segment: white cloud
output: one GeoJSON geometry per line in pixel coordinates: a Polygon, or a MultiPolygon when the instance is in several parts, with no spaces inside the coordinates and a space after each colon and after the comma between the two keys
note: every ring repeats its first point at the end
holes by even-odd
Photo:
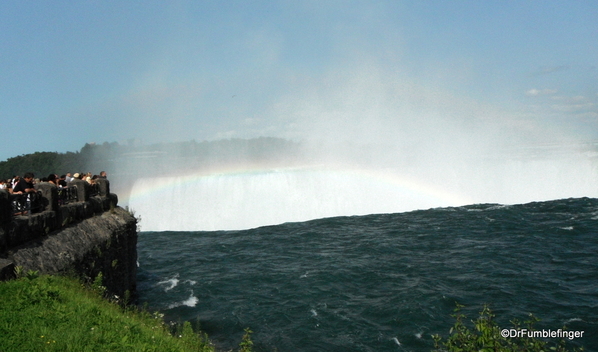
{"type": "Polygon", "coordinates": [[[598,107],[596,102],[590,97],[578,95],[579,96],[552,96],[551,99],[555,103],[550,106],[553,111],[568,113],[573,113],[577,114],[589,112],[594,112],[598,111],[598,107]]]}
{"type": "Polygon", "coordinates": [[[555,96],[551,97],[552,100],[570,103],[578,103],[587,100],[586,97],[582,96],[575,96],[571,97],[565,96],[555,96]]]}
{"type": "Polygon", "coordinates": [[[595,103],[587,102],[589,103],[573,104],[556,104],[551,106],[555,110],[563,112],[582,112],[590,110],[595,107],[595,103]]]}
{"type": "Polygon", "coordinates": [[[534,96],[551,95],[556,93],[558,91],[554,89],[534,89],[536,88],[526,91],[525,94],[527,96],[534,96]]]}
{"type": "Polygon", "coordinates": [[[532,76],[536,76],[550,74],[556,72],[567,70],[569,69],[569,66],[561,65],[559,66],[544,67],[537,71],[533,73],[532,72],[532,76]]]}

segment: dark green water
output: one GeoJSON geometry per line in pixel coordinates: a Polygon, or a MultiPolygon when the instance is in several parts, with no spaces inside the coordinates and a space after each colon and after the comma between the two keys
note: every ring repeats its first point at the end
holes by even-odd
{"type": "Polygon", "coordinates": [[[473,319],[485,303],[496,312],[500,328],[510,328],[512,319],[525,320],[530,312],[542,319],[536,328],[557,330],[567,324],[570,330],[584,330],[584,337],[573,341],[574,346],[581,344],[589,351],[598,350],[598,199],[582,198],[510,206],[484,205],[426,210],[405,213],[332,218],[239,231],[199,232],[142,232],[139,238],[139,293],[141,302],[147,302],[150,308],[164,312],[168,319],[197,321],[222,351],[236,348],[246,327],[252,328],[256,351],[429,351],[432,347],[431,334],[447,335],[454,321],[451,317],[456,301],[467,306],[464,311],[473,319]]]}

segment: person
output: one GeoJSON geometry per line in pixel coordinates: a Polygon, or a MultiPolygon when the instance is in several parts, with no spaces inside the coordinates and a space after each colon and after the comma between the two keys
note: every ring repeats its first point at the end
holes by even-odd
{"type": "Polygon", "coordinates": [[[14,175],[11,181],[12,188],[14,189],[14,188],[19,181],[20,181],[20,178],[17,174],[15,177],[14,175]]]}
{"type": "Polygon", "coordinates": [[[61,175],[58,181],[59,188],[60,187],[67,187],[67,183],[68,181],[66,179],[67,176],[65,175],[61,175]]]}
{"type": "Polygon", "coordinates": [[[58,186],[58,179],[56,174],[50,174],[47,178],[47,182],[51,183],[57,186],[58,186]]]}
{"type": "Polygon", "coordinates": [[[11,194],[13,193],[12,180],[13,179],[7,179],[6,184],[6,190],[11,194]]]}
{"type": "Polygon", "coordinates": [[[37,191],[35,190],[33,181],[34,177],[33,173],[28,172],[24,174],[23,178],[19,181],[13,189],[13,194],[22,194],[25,199],[17,200],[18,199],[13,200],[13,209],[15,215],[24,215],[30,212],[35,207],[38,205],[37,191]]]}
{"type": "Polygon", "coordinates": [[[26,193],[35,192],[35,189],[33,183],[34,174],[29,172],[24,174],[23,178],[13,187],[13,193],[16,194],[21,194],[26,193]]]}
{"type": "Polygon", "coordinates": [[[4,189],[8,188],[6,186],[6,181],[4,179],[0,179],[0,189],[4,189]]]}
{"type": "Polygon", "coordinates": [[[72,182],[74,178],[72,176],[70,172],[66,174],[65,180],[68,184],[68,182],[72,182]]]}
{"type": "Polygon", "coordinates": [[[107,174],[106,171],[101,171],[99,175],[100,178],[107,178],[107,174]]]}

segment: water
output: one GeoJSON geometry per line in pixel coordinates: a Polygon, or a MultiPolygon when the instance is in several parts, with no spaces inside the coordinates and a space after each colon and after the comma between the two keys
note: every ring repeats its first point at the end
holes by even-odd
{"type": "MultiPolygon", "coordinates": [[[[405,212],[413,210],[481,203],[519,204],[539,200],[579,197],[598,197],[598,159],[574,153],[543,158],[499,160],[495,158],[464,160],[458,163],[451,160],[448,166],[436,160],[421,168],[414,162],[400,166],[334,165],[323,164],[273,168],[251,164],[238,168],[200,171],[191,169],[184,173],[159,177],[140,177],[134,181],[129,200],[125,195],[125,202],[142,217],[141,228],[146,231],[204,231],[249,229],[262,226],[339,216],[405,212]],[[168,204],[157,208],[156,204],[168,204]]],[[[130,180],[121,183],[130,186],[130,180]]]]}
{"type": "Polygon", "coordinates": [[[201,231],[247,229],[261,226],[346,215],[362,215],[403,211],[441,206],[470,204],[469,199],[417,179],[400,176],[396,173],[356,169],[336,169],[325,167],[305,167],[246,171],[240,172],[207,174],[195,173],[185,176],[137,179],[134,184],[130,201],[130,207],[143,216],[141,227],[150,231],[201,231]],[[160,209],[157,217],[155,204],[170,204],[160,209]]]}
{"type": "Polygon", "coordinates": [[[246,327],[252,328],[256,351],[429,351],[432,347],[431,334],[447,335],[454,321],[451,317],[456,302],[466,305],[464,312],[473,318],[486,302],[494,310],[500,327],[510,328],[512,319],[525,319],[530,312],[542,320],[536,327],[555,330],[567,325],[572,330],[584,330],[584,337],[573,341],[590,351],[598,349],[598,199],[578,198],[509,206],[492,204],[424,210],[402,213],[330,218],[236,231],[194,232],[142,232],[139,237],[139,266],[138,284],[140,301],[166,314],[166,319],[197,321],[221,350],[236,348],[246,327]]]}

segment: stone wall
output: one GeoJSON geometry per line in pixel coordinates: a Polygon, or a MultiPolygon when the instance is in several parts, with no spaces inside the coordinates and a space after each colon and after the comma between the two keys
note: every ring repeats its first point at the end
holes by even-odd
{"type": "Polygon", "coordinates": [[[99,194],[91,197],[85,182],[77,184],[79,202],[58,206],[56,199],[56,186],[44,182],[35,187],[41,192],[44,199],[45,208],[41,213],[13,216],[10,207],[10,196],[4,191],[0,191],[0,278],[5,279],[13,277],[16,266],[25,273],[31,270],[44,274],[73,274],[92,281],[101,272],[103,276],[103,284],[112,293],[121,296],[127,291],[134,293],[136,286],[137,254],[137,220],[127,211],[117,206],[118,196],[109,193],[109,180],[101,180],[99,194]]]}

